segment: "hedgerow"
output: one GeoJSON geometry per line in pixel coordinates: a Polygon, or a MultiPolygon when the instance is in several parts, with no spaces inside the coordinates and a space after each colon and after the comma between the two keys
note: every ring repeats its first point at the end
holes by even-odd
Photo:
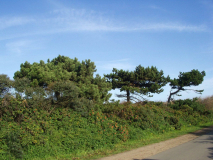
{"type": "MultiPolygon", "coordinates": [[[[50,156],[55,157],[59,155],[73,155],[77,152],[95,150],[103,148],[112,148],[117,144],[132,140],[143,139],[143,137],[151,135],[152,133],[161,134],[174,130],[181,130],[182,125],[196,125],[210,121],[213,119],[213,115],[212,111],[207,109],[195,99],[191,100],[180,100],[176,101],[172,104],[168,105],[162,103],[148,102],[141,104],[126,103],[120,104],[117,102],[101,104],[95,104],[92,108],[85,107],[86,117],[81,110],[67,106],[61,106],[61,103],[51,103],[51,101],[45,100],[36,103],[32,103],[32,100],[21,99],[21,97],[5,96],[4,98],[0,98],[0,156],[4,159],[20,159],[45,158],[50,156]]],[[[80,106],[84,106],[83,100],[80,106]]],[[[86,101],[84,105],[88,105],[86,101]]]]}

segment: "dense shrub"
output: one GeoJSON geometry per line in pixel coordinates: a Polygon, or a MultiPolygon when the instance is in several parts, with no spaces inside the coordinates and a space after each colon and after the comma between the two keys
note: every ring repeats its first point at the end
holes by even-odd
{"type": "Polygon", "coordinates": [[[45,156],[45,154],[55,156],[57,152],[66,154],[75,152],[78,150],[87,150],[113,146],[121,141],[125,141],[129,138],[128,125],[118,123],[110,119],[100,111],[96,111],[92,109],[88,112],[88,117],[86,118],[81,116],[82,111],[78,112],[68,107],[66,108],[53,106],[47,110],[43,109],[40,105],[32,107],[28,105],[26,100],[16,99],[11,97],[6,99],[1,99],[0,118],[0,152],[4,156],[10,155],[17,158],[17,153],[22,152],[35,157],[39,154],[39,156],[45,156]],[[14,133],[18,133],[16,137],[17,142],[12,147],[9,139],[14,138],[9,135],[14,133]],[[41,147],[47,151],[40,150],[35,149],[37,148],[42,148],[41,147]],[[35,150],[32,153],[31,150],[35,150]]]}
{"type": "MultiPolygon", "coordinates": [[[[150,129],[154,130],[152,131],[163,132],[169,130],[174,127],[176,129],[180,129],[180,126],[178,118],[176,123],[170,123],[170,116],[170,112],[165,110],[165,107],[162,108],[158,106],[154,105],[154,103],[145,103],[144,105],[127,103],[125,104],[119,104],[121,105],[115,104],[107,104],[103,110],[104,113],[108,116],[109,116],[113,115],[118,117],[130,125],[143,130],[150,129]]],[[[169,107],[168,110],[170,110],[169,107]]]]}
{"type": "Polygon", "coordinates": [[[194,100],[178,101],[171,105],[166,105],[162,103],[149,102],[136,104],[128,103],[119,104],[119,101],[111,103],[99,104],[93,104],[91,105],[89,101],[84,101],[79,98],[80,102],[76,101],[70,101],[65,97],[64,102],[59,100],[55,103],[49,99],[43,99],[34,101],[31,99],[24,100],[19,97],[15,98],[9,95],[2,98],[0,98],[0,156],[4,159],[21,159],[44,158],[48,156],[56,157],[58,153],[66,155],[67,154],[73,154],[80,151],[85,151],[94,150],[102,148],[113,148],[116,144],[131,140],[135,140],[142,139],[153,134],[161,134],[173,130],[180,130],[183,125],[197,125],[201,123],[209,122],[213,119],[212,112],[204,108],[202,113],[198,102],[194,100]],[[69,105],[70,102],[75,102],[76,104],[69,105]]]}
{"type": "Polygon", "coordinates": [[[180,100],[174,101],[174,103],[169,105],[171,108],[175,110],[175,115],[180,118],[184,121],[184,123],[192,125],[197,125],[200,123],[204,123],[208,121],[207,118],[211,119],[213,115],[213,113],[210,109],[209,111],[204,104],[200,103],[197,98],[193,98],[193,99],[180,100]]]}
{"type": "Polygon", "coordinates": [[[193,111],[201,112],[199,113],[203,114],[201,113],[205,112],[205,106],[202,104],[198,102],[198,98],[194,98],[192,99],[178,100],[174,101],[174,104],[170,104],[170,107],[176,110],[183,109],[184,109],[185,106],[185,109],[187,104],[188,107],[186,108],[189,108],[189,105],[191,109],[192,107],[193,111]]]}

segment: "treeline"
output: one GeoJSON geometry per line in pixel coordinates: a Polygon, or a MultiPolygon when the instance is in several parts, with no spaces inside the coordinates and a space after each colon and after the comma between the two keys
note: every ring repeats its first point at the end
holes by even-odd
{"type": "Polygon", "coordinates": [[[21,65],[20,71],[15,72],[14,77],[14,81],[10,80],[6,75],[0,75],[0,89],[1,93],[0,104],[0,159],[52,159],[56,158],[67,159],[74,159],[77,153],[94,151],[103,148],[112,148],[117,144],[129,141],[139,140],[149,136],[182,129],[182,127],[203,124],[212,121],[213,117],[212,108],[207,107],[196,99],[177,100],[172,103],[141,101],[137,103],[127,102],[120,105],[119,101],[109,102],[110,95],[108,90],[118,88],[122,91],[126,91],[127,101],[132,101],[135,94],[140,95],[148,95],[151,93],[161,93],[163,86],[168,82],[175,91],[170,93],[170,95],[183,91],[185,86],[198,85],[203,81],[205,73],[197,70],[180,74],[178,79],[172,79],[163,75],[163,71],[158,71],[156,67],[151,67],[145,68],[140,65],[136,67],[135,71],[128,71],[113,69],[112,73],[102,77],[98,75],[94,76],[96,69],[95,64],[89,60],[79,62],[76,58],[72,59],[63,56],[60,56],[50,61],[31,64],[27,62],[21,65]],[[15,92],[8,92],[10,88],[14,88],[15,92]]]}
{"type": "MultiPolygon", "coordinates": [[[[197,86],[202,83],[205,75],[205,71],[200,72],[200,71],[194,69],[189,72],[180,72],[178,78],[171,79],[169,76],[164,76],[163,70],[159,70],[153,66],[145,68],[140,65],[136,67],[134,71],[119,70],[113,67],[112,74],[104,75],[103,79],[100,75],[93,76],[97,69],[93,61],[87,60],[79,62],[77,58],[73,59],[60,55],[51,61],[48,59],[46,64],[42,59],[39,63],[30,64],[28,61],[21,65],[20,71],[15,72],[14,77],[15,81],[11,81],[6,75],[0,75],[0,88],[1,94],[4,94],[8,89],[13,87],[19,95],[23,95],[25,99],[33,98],[49,98],[51,97],[58,102],[61,99],[66,99],[69,95],[73,95],[72,99],[80,99],[83,101],[91,101],[97,103],[102,103],[108,101],[111,96],[108,92],[112,89],[120,89],[120,91],[126,91],[126,95],[119,94],[118,97],[126,97],[127,102],[138,100],[135,95],[139,95],[139,97],[148,96],[150,97],[152,93],[159,93],[163,92],[162,86],[163,88],[168,82],[172,89],[176,89],[176,91],[170,93],[168,100],[169,103],[173,95],[178,95],[178,92],[188,90],[184,87],[197,86]]],[[[204,90],[193,90],[198,93],[202,93],[204,90]]]]}

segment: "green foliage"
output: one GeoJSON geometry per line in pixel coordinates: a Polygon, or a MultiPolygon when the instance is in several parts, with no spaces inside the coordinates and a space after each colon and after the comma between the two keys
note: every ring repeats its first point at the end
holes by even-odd
{"type": "Polygon", "coordinates": [[[205,106],[203,104],[199,103],[197,98],[192,98],[194,99],[177,100],[173,102],[175,104],[170,104],[171,107],[176,110],[180,110],[180,109],[185,111],[189,113],[190,114],[192,114],[193,111],[199,112],[199,113],[203,114],[206,110],[205,106]]]}
{"type": "Polygon", "coordinates": [[[199,102],[197,98],[193,98],[195,99],[178,100],[173,102],[173,104],[168,105],[176,111],[174,112],[176,116],[181,118],[184,122],[186,122],[191,125],[199,125],[197,124],[204,122],[202,123],[209,121],[206,119],[210,118],[211,120],[212,116],[212,112],[208,110],[207,110],[205,106],[199,102]]]}
{"type": "MultiPolygon", "coordinates": [[[[68,81],[60,81],[54,82],[49,85],[48,84],[48,89],[47,89],[50,96],[51,94],[53,99],[54,98],[58,100],[56,101],[65,101],[69,100],[70,102],[73,101],[79,97],[79,93],[80,91],[79,87],[77,87],[73,82],[66,80],[68,81]],[[57,93],[57,95],[54,94],[57,93]]],[[[66,106],[65,104],[64,106],[66,106]]]]}
{"type": "Polygon", "coordinates": [[[139,87],[139,90],[137,92],[144,94],[147,94],[148,92],[155,93],[159,93],[163,92],[163,91],[162,87],[166,85],[169,79],[169,77],[164,77],[163,74],[164,74],[162,70],[158,71],[159,70],[155,67],[151,66],[151,68],[149,67],[145,68],[140,65],[138,66],[137,66],[134,72],[135,74],[136,81],[135,84],[134,82],[135,86],[139,87]]]}
{"type": "Polygon", "coordinates": [[[119,70],[115,68],[114,67],[112,71],[113,73],[105,75],[109,82],[111,82],[113,86],[112,88],[114,89],[119,88],[121,92],[122,91],[126,91],[127,92],[125,96],[118,96],[121,97],[127,97],[127,101],[129,102],[131,100],[130,93],[135,93],[135,92],[139,93],[143,95],[148,95],[151,93],[160,93],[163,91],[162,87],[165,86],[169,79],[169,77],[167,77],[167,78],[163,76],[163,71],[158,71],[157,68],[152,66],[151,68],[149,67],[145,68],[140,65],[136,67],[135,71],[129,71],[119,70]]]}
{"type": "Polygon", "coordinates": [[[101,111],[97,111],[93,109],[90,110],[87,118],[83,118],[78,112],[76,112],[69,108],[52,107],[50,111],[44,110],[38,103],[37,107],[32,107],[27,104],[27,101],[20,99],[18,100],[12,97],[9,99],[1,99],[1,103],[2,107],[0,109],[1,110],[0,121],[1,128],[0,129],[0,150],[13,154],[18,154],[19,148],[26,153],[24,156],[27,160],[30,153],[31,157],[41,156],[45,156],[47,154],[52,156],[56,156],[56,152],[60,152],[65,154],[69,153],[73,153],[78,150],[97,149],[101,147],[111,147],[121,141],[126,141],[128,138],[128,126],[121,124],[109,119],[101,111]],[[15,149],[8,140],[9,138],[12,142],[11,135],[10,137],[4,136],[9,133],[20,133],[16,136],[17,142],[15,145],[15,149]],[[46,151],[35,149],[44,147],[46,151]],[[35,151],[31,152],[32,148],[35,151]],[[10,147],[10,150],[6,149],[10,147]]]}
{"type": "Polygon", "coordinates": [[[37,101],[43,99],[47,96],[45,92],[46,91],[41,88],[42,87],[35,86],[32,84],[31,83],[29,79],[25,77],[23,78],[16,78],[14,82],[14,86],[17,92],[18,92],[17,96],[20,95],[21,95],[22,98],[27,99],[31,99],[35,101],[37,101]]]}
{"type": "MultiPolygon", "coordinates": [[[[170,85],[172,89],[176,89],[176,91],[172,92],[171,91],[168,99],[168,102],[170,102],[171,98],[172,95],[176,95],[177,93],[181,91],[189,90],[191,89],[187,89],[184,87],[197,86],[202,83],[205,75],[206,75],[205,71],[200,72],[197,70],[194,69],[189,72],[180,72],[180,73],[178,77],[180,78],[176,79],[176,78],[170,80],[170,85]]],[[[193,90],[196,92],[200,94],[204,91],[202,90],[193,90]]]]}
{"type": "MultiPolygon", "coordinates": [[[[25,82],[28,79],[27,86],[20,85],[25,88],[29,86],[34,87],[34,88],[39,86],[48,90],[48,86],[55,82],[64,81],[70,81],[74,82],[77,87],[79,87],[79,96],[92,100],[95,102],[103,102],[108,100],[112,96],[108,92],[111,88],[111,84],[106,82],[105,78],[101,78],[98,74],[96,77],[93,77],[94,72],[96,72],[96,67],[94,63],[89,60],[84,60],[86,61],[79,62],[77,58],[73,59],[63,56],[59,55],[59,56],[52,60],[47,63],[41,60],[40,63],[36,63],[31,64],[27,62],[21,65],[20,71],[15,72],[14,77],[15,80],[21,79],[25,78],[25,82]]],[[[15,88],[20,91],[22,91],[17,87],[15,88]]]]}
{"type": "Polygon", "coordinates": [[[17,159],[23,159],[23,154],[24,154],[20,143],[20,139],[18,133],[16,132],[9,132],[8,135],[7,135],[4,137],[6,141],[5,141],[8,148],[8,152],[11,156],[16,158],[17,159]]]}
{"type": "Polygon", "coordinates": [[[182,87],[191,86],[196,86],[202,83],[203,81],[204,76],[206,75],[205,72],[206,71],[199,72],[199,71],[194,69],[189,72],[180,72],[179,76],[178,77],[180,78],[176,79],[174,77],[174,79],[170,81],[170,86],[174,87],[174,88],[178,89],[178,87],[182,87]]]}
{"type": "MultiPolygon", "coordinates": [[[[80,96],[80,90],[73,82],[69,81],[57,81],[59,82],[54,82],[49,85],[48,88],[49,94],[52,95],[53,101],[55,100],[53,99],[57,99],[57,100],[54,104],[59,107],[63,106],[64,107],[68,107],[73,109],[82,115],[82,116],[87,117],[89,113],[89,112],[94,106],[93,101],[80,96]],[[59,94],[56,97],[55,93],[59,94]]],[[[51,98],[50,96],[49,98],[51,98]]]]}
{"type": "Polygon", "coordinates": [[[164,118],[170,125],[174,126],[175,129],[180,130],[182,125],[179,121],[179,120],[180,119],[175,116],[167,116],[169,117],[164,117],[164,118]]]}
{"type": "Polygon", "coordinates": [[[121,70],[123,69],[119,70],[115,68],[113,68],[112,72],[114,73],[112,73],[104,76],[108,78],[108,80],[112,82],[112,87],[113,89],[117,88],[121,88],[121,91],[125,91],[129,89],[130,91],[130,89],[133,84],[130,84],[135,80],[134,73],[134,72],[127,71],[121,70]],[[128,87],[130,88],[127,88],[128,87]]]}
{"type": "Polygon", "coordinates": [[[125,103],[127,104],[123,104],[117,105],[109,104],[104,107],[103,112],[107,115],[113,115],[118,117],[123,121],[127,123],[131,126],[134,126],[135,128],[139,128],[143,130],[149,130],[160,133],[170,130],[174,128],[179,128],[175,126],[179,123],[179,121],[173,124],[168,122],[170,121],[166,118],[169,117],[170,119],[170,111],[165,111],[165,108],[161,108],[158,106],[152,104],[154,103],[148,103],[144,105],[136,105],[129,103],[125,103]]]}
{"type": "Polygon", "coordinates": [[[0,76],[0,96],[8,92],[9,91],[9,87],[10,89],[13,85],[13,81],[8,78],[10,77],[6,76],[8,75],[2,74],[0,76]]]}

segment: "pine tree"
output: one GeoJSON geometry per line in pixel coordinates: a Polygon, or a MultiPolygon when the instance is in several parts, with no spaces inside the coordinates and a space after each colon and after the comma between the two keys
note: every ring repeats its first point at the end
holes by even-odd
{"type": "Polygon", "coordinates": [[[162,87],[165,86],[169,79],[169,77],[164,77],[163,75],[163,71],[158,71],[157,68],[152,66],[151,68],[149,67],[145,68],[140,65],[136,67],[135,71],[129,71],[119,70],[115,68],[114,67],[111,74],[104,75],[107,79],[108,77],[108,81],[112,82],[112,88],[114,89],[118,88],[121,91],[126,91],[126,95],[116,95],[119,97],[125,97],[127,98],[127,102],[134,99],[135,98],[129,94],[133,93],[131,94],[138,93],[144,95],[149,95],[150,97],[150,93],[160,93],[163,91],[162,87]]]}
{"type": "Polygon", "coordinates": [[[201,94],[204,90],[199,90],[187,89],[184,87],[197,86],[203,82],[204,78],[205,74],[206,75],[205,71],[200,72],[197,70],[194,69],[189,72],[180,72],[180,73],[177,79],[175,78],[170,80],[170,84],[169,85],[171,86],[171,90],[174,89],[176,89],[176,91],[172,92],[170,90],[170,94],[168,98],[168,102],[170,102],[171,98],[173,95],[177,95],[180,91],[192,90],[196,92],[197,93],[201,94]]]}
{"type": "MultiPolygon", "coordinates": [[[[59,82],[63,82],[70,81],[79,88],[79,97],[83,97],[90,100],[94,102],[103,102],[108,100],[112,96],[108,92],[111,88],[111,83],[106,82],[105,78],[101,78],[98,74],[94,78],[94,72],[96,72],[96,67],[94,63],[89,60],[84,60],[86,61],[79,62],[77,58],[71,59],[67,57],[59,55],[59,56],[53,59],[52,61],[48,60],[48,64],[41,60],[40,63],[36,63],[30,64],[28,61],[21,65],[20,71],[15,72],[14,79],[26,78],[30,80],[30,87],[36,87],[38,86],[48,90],[48,88],[52,83],[59,82]]],[[[58,91],[55,91],[55,96],[58,100],[62,94],[58,91]]]]}

